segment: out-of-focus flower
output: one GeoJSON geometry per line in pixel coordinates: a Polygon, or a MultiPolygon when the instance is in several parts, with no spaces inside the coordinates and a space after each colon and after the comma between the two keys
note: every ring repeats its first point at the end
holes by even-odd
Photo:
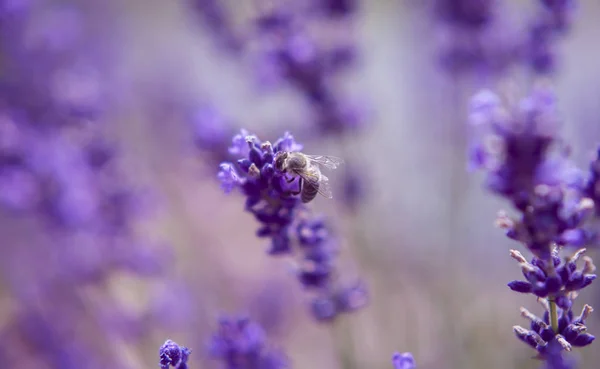
{"type": "Polygon", "coordinates": [[[188,0],[192,9],[199,17],[201,21],[213,35],[219,46],[223,47],[225,51],[236,53],[240,51],[242,43],[233,26],[233,23],[228,14],[227,9],[223,1],[217,0],[188,0]]]}
{"type": "Polygon", "coordinates": [[[256,323],[246,317],[231,318],[229,317],[223,317],[219,321],[217,330],[212,336],[208,344],[209,353],[213,359],[219,360],[223,362],[223,367],[227,369],[281,369],[289,367],[288,359],[282,351],[274,348],[268,344],[266,335],[263,329],[256,323]]]}
{"type": "Polygon", "coordinates": [[[574,12],[576,8],[574,0],[540,0],[525,34],[511,32],[511,26],[504,24],[509,21],[508,12],[501,12],[500,2],[493,0],[435,0],[434,5],[436,16],[444,23],[443,27],[442,64],[453,73],[469,72],[491,74],[502,73],[514,65],[524,65],[536,75],[547,75],[555,72],[557,63],[557,47],[560,40],[570,29],[574,12]]]}
{"type": "Polygon", "coordinates": [[[435,5],[435,10],[440,19],[452,25],[465,28],[478,29],[484,27],[489,23],[493,16],[495,0],[436,0],[435,5]]]}
{"type": "Polygon", "coordinates": [[[540,0],[539,8],[534,19],[529,29],[529,34],[522,46],[522,54],[526,61],[534,72],[538,74],[549,74],[555,71],[557,66],[557,60],[556,49],[558,41],[567,34],[571,26],[573,15],[576,8],[576,2],[573,0],[540,0]]]}
{"type": "MultiPolygon", "coordinates": [[[[0,2],[0,49],[2,69],[0,81],[0,212],[19,212],[23,221],[5,242],[21,242],[24,246],[5,249],[1,261],[4,286],[17,307],[13,323],[1,335],[8,340],[22,340],[35,357],[50,368],[72,368],[84,366],[91,368],[121,367],[119,356],[102,352],[102,339],[115,338],[130,342],[144,332],[140,325],[143,315],[122,311],[115,305],[105,309],[91,302],[111,303],[112,294],[105,290],[116,270],[143,277],[160,274],[169,255],[161,247],[151,247],[139,238],[135,228],[142,210],[138,189],[133,188],[121,170],[116,146],[107,140],[102,123],[111,104],[105,91],[112,90],[110,75],[116,45],[106,41],[106,28],[98,36],[92,26],[97,19],[85,5],[16,0],[0,2]],[[111,324],[93,326],[100,321],[111,324]]],[[[15,360],[3,361],[4,366],[21,365],[15,356],[15,360]]]]}
{"type": "Polygon", "coordinates": [[[341,194],[342,204],[352,212],[356,212],[357,211],[367,195],[368,169],[348,166],[343,176],[340,192],[341,194]]]}
{"type": "Polygon", "coordinates": [[[162,369],[167,369],[171,368],[178,369],[188,369],[187,361],[192,351],[186,347],[180,345],[169,339],[159,348],[159,355],[160,359],[159,364],[162,369]]]}
{"type": "Polygon", "coordinates": [[[557,136],[560,121],[555,104],[555,96],[547,89],[539,89],[513,109],[502,107],[499,97],[487,91],[479,93],[472,101],[470,119],[477,138],[471,145],[470,168],[483,168],[486,172],[486,185],[490,191],[507,199],[522,213],[520,219],[515,219],[501,213],[497,224],[507,230],[507,236],[523,243],[535,254],[544,253],[543,259],[549,258],[550,244],[581,246],[583,233],[578,231],[593,212],[594,202],[582,195],[583,176],[568,158],[569,150],[557,136]]]}
{"type": "MultiPolygon", "coordinates": [[[[295,88],[306,100],[314,111],[314,121],[319,133],[334,134],[342,134],[346,132],[354,132],[363,127],[365,121],[364,108],[361,103],[352,102],[342,94],[335,84],[334,77],[353,63],[356,51],[353,43],[332,36],[333,41],[322,43],[312,35],[311,29],[313,19],[311,14],[295,13],[280,7],[276,7],[260,15],[255,21],[257,32],[257,67],[259,78],[271,85],[286,82],[295,88]]],[[[328,4],[321,4],[329,15],[352,12],[350,2],[332,2],[328,4]]],[[[350,23],[344,22],[330,26],[333,28],[348,27],[350,23]]],[[[351,31],[344,32],[340,30],[334,34],[350,35],[351,31]]]]}
{"type": "Polygon", "coordinates": [[[562,262],[559,256],[559,246],[572,246],[579,247],[589,242],[589,235],[583,227],[586,221],[594,212],[594,200],[588,197],[581,173],[568,159],[569,152],[558,137],[559,120],[556,105],[556,99],[549,89],[537,89],[530,97],[523,99],[517,107],[507,109],[502,106],[499,97],[488,91],[481,92],[472,100],[470,120],[474,128],[480,130],[479,140],[473,144],[470,167],[486,170],[486,183],[489,190],[511,202],[520,214],[519,218],[512,218],[502,212],[496,224],[506,230],[507,236],[523,244],[534,256],[529,263],[519,251],[511,250],[510,254],[521,266],[525,281],[516,280],[507,284],[513,291],[534,294],[544,307],[544,318],[539,318],[525,309],[521,309],[522,316],[531,321],[530,330],[516,325],[513,329],[518,338],[537,350],[539,358],[545,361],[545,366],[549,368],[571,368],[571,359],[563,355],[575,346],[588,346],[595,338],[586,331],[585,320],[593,310],[587,304],[579,317],[574,317],[571,308],[580,290],[586,288],[596,279],[595,268],[591,258],[582,256],[586,249],[580,249],[562,262]],[[578,270],[576,262],[580,259],[584,260],[584,266],[578,270]]]}
{"type": "Polygon", "coordinates": [[[415,369],[416,367],[416,362],[412,354],[408,352],[404,352],[406,353],[395,353],[392,358],[392,363],[394,367],[394,369],[415,369]]]}
{"type": "Polygon", "coordinates": [[[327,16],[335,18],[340,17],[346,17],[354,15],[357,11],[359,7],[359,0],[313,0],[315,8],[323,12],[327,16]]]}

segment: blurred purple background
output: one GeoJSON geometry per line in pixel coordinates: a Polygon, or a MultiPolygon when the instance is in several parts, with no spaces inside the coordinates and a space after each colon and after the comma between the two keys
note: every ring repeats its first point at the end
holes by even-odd
{"type": "MultiPolygon", "coordinates": [[[[522,323],[518,307],[539,308],[530,297],[513,294],[505,285],[520,273],[507,251],[518,246],[493,225],[497,211],[509,206],[481,188],[481,175],[467,172],[468,100],[481,87],[513,92],[515,98],[526,95],[534,79],[528,38],[540,2],[494,2],[491,26],[485,17],[468,26],[451,17],[468,17],[435,6],[444,1],[420,0],[320,1],[157,0],[101,1],[0,0],[0,290],[0,362],[8,368],[157,368],[157,349],[168,337],[193,349],[189,368],[218,368],[221,364],[209,359],[204,348],[220,314],[247,314],[263,325],[271,342],[285,350],[295,368],[389,368],[393,351],[412,351],[421,368],[536,368],[532,352],[515,339],[510,327],[522,323]],[[304,153],[342,156],[347,164],[329,175],[335,199],[317,198],[310,206],[329,217],[340,240],[342,278],[363,280],[369,289],[370,305],[330,324],[314,322],[307,307],[310,299],[294,277],[289,259],[267,256],[268,242],[255,236],[257,222],[244,209],[240,193],[223,194],[216,177],[220,161],[227,160],[231,137],[243,128],[272,143],[287,130],[304,145],[304,153]]],[[[554,68],[541,74],[555,85],[564,119],[563,137],[572,144],[576,163],[586,168],[600,140],[600,55],[598,51],[600,4],[594,0],[579,0],[569,30],[552,42],[554,68]]],[[[592,347],[576,351],[583,368],[593,368],[600,355],[592,347]]],[[[600,300],[596,284],[579,298],[591,304],[600,300]]],[[[599,321],[594,315],[587,325],[597,332],[599,321]]]]}

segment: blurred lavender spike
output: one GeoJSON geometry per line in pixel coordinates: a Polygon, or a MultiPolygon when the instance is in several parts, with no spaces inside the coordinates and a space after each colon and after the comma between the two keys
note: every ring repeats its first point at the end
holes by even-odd
{"type": "Polygon", "coordinates": [[[488,190],[510,202],[521,215],[512,217],[500,211],[496,225],[505,230],[508,237],[523,244],[534,256],[529,262],[518,250],[510,250],[510,256],[518,262],[525,280],[513,280],[508,285],[513,291],[533,295],[545,308],[542,318],[521,307],[521,315],[530,322],[529,328],[513,326],[516,337],[537,351],[537,357],[545,362],[545,368],[573,368],[573,360],[564,355],[575,347],[583,347],[592,343],[596,338],[587,332],[586,320],[594,309],[587,304],[577,318],[572,311],[573,303],[581,290],[589,286],[597,278],[595,265],[590,257],[584,256],[586,249],[578,249],[561,260],[560,253],[562,246],[579,247],[587,241],[586,223],[595,213],[594,193],[590,188],[595,181],[593,173],[586,187],[581,172],[569,159],[570,151],[558,136],[560,121],[554,93],[546,86],[538,86],[530,96],[511,106],[503,106],[501,99],[489,91],[479,92],[472,101],[470,120],[473,129],[478,131],[478,141],[473,143],[476,153],[470,167],[486,170],[486,183],[488,190]]]}
{"type": "Polygon", "coordinates": [[[176,369],[188,369],[187,361],[192,351],[186,347],[178,345],[177,343],[169,339],[167,339],[164,344],[160,347],[159,351],[159,355],[160,359],[159,364],[161,369],[167,369],[171,368],[176,369]]]}
{"type": "MultiPolygon", "coordinates": [[[[357,51],[353,39],[331,38],[336,41],[323,45],[311,32],[311,26],[316,14],[278,6],[262,13],[255,20],[257,42],[260,46],[256,59],[258,79],[265,86],[276,85],[281,82],[286,82],[299,92],[312,109],[314,124],[319,134],[339,135],[360,130],[366,121],[365,101],[353,101],[345,97],[333,82],[333,78],[355,63],[357,51]]],[[[346,35],[345,38],[350,38],[352,26],[352,22],[334,22],[338,15],[348,18],[355,13],[355,6],[349,1],[316,2],[317,15],[322,12],[329,15],[323,22],[329,22],[328,27],[333,35],[346,35]]]]}
{"type": "Polygon", "coordinates": [[[290,367],[288,360],[284,353],[268,344],[266,335],[262,327],[253,321],[246,317],[222,317],[219,321],[217,330],[213,334],[208,343],[208,348],[210,356],[216,360],[222,361],[222,367],[226,369],[284,369],[290,367]]]}

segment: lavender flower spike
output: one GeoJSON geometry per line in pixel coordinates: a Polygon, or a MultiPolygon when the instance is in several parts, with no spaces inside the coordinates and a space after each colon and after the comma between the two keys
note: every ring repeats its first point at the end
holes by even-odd
{"type": "Polygon", "coordinates": [[[303,147],[294,141],[293,136],[287,133],[273,145],[267,141],[263,142],[243,129],[240,134],[236,135],[229,150],[230,153],[241,157],[237,162],[238,172],[234,167],[234,163],[221,163],[218,175],[221,185],[225,192],[229,192],[234,188],[240,188],[246,197],[246,210],[254,215],[261,225],[256,234],[260,237],[271,238],[270,254],[284,254],[290,252],[290,240],[289,229],[293,222],[297,211],[301,208],[300,198],[291,194],[298,191],[299,186],[298,179],[288,180],[283,173],[275,169],[275,155],[281,151],[298,151],[303,147]]]}
{"type": "Polygon", "coordinates": [[[471,121],[476,129],[482,129],[482,139],[473,146],[472,167],[484,168],[487,172],[487,186],[490,191],[509,200],[520,214],[519,218],[512,218],[501,212],[496,224],[505,230],[508,237],[521,243],[534,255],[530,262],[518,250],[510,250],[510,256],[519,263],[525,280],[513,280],[507,285],[515,292],[533,294],[544,308],[543,316],[539,317],[521,307],[521,315],[531,322],[529,328],[514,325],[513,330],[518,338],[536,350],[540,359],[544,360],[546,368],[573,368],[571,359],[564,354],[574,347],[583,347],[592,343],[596,338],[587,332],[585,321],[592,311],[591,306],[585,305],[581,315],[574,317],[572,306],[580,291],[590,285],[597,277],[592,259],[584,255],[586,249],[581,248],[561,261],[560,253],[562,246],[580,246],[590,241],[583,227],[585,222],[595,211],[594,193],[590,189],[594,182],[593,175],[586,187],[579,172],[568,159],[569,151],[557,137],[559,119],[555,105],[556,98],[549,90],[537,88],[531,96],[523,100],[517,106],[505,108],[498,97],[487,91],[475,96],[472,105],[471,121]]]}
{"type": "Polygon", "coordinates": [[[316,320],[322,322],[331,322],[341,313],[353,312],[367,305],[368,295],[366,287],[360,280],[347,285],[341,285],[336,279],[336,258],[339,252],[338,243],[331,233],[328,225],[322,217],[312,215],[306,204],[302,202],[298,195],[301,191],[298,178],[290,177],[276,165],[277,154],[281,152],[295,152],[301,150],[303,146],[296,142],[291,134],[286,133],[273,145],[243,130],[234,137],[230,153],[242,156],[237,162],[238,172],[232,163],[222,163],[217,177],[226,193],[238,187],[246,197],[246,211],[251,212],[261,224],[257,232],[258,237],[270,238],[271,242],[270,255],[295,255],[299,259],[294,265],[293,271],[303,287],[315,294],[311,304],[311,311],[316,320]]]}
{"type": "Polygon", "coordinates": [[[412,354],[408,352],[402,353],[398,353],[398,352],[393,355],[392,360],[392,364],[393,362],[394,369],[415,369],[416,367],[416,362],[412,354]]]}
{"type": "Polygon", "coordinates": [[[280,351],[270,348],[267,344],[266,334],[260,325],[245,317],[237,318],[224,317],[220,319],[218,328],[211,338],[208,344],[209,353],[212,358],[223,362],[223,367],[227,369],[284,369],[289,367],[287,357],[280,351]]]}
{"type": "Polygon", "coordinates": [[[159,352],[160,360],[159,364],[161,369],[168,369],[171,367],[175,369],[188,369],[187,361],[192,351],[186,347],[180,345],[169,339],[160,347],[159,352]]]}

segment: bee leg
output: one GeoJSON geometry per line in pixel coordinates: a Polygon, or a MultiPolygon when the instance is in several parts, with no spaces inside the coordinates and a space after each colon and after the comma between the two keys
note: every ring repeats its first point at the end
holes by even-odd
{"type": "MultiPolygon", "coordinates": [[[[288,196],[290,195],[294,196],[299,195],[302,191],[302,186],[303,180],[304,179],[300,178],[298,180],[298,188],[295,192],[294,190],[284,192],[286,193],[284,194],[288,196]]],[[[288,183],[290,183],[296,178],[292,178],[292,181],[288,181],[288,183]]],[[[287,182],[287,179],[286,180],[287,182]]]]}
{"type": "Polygon", "coordinates": [[[294,195],[297,195],[301,193],[302,191],[303,178],[301,176],[298,181],[298,190],[291,193],[294,195]]]}

